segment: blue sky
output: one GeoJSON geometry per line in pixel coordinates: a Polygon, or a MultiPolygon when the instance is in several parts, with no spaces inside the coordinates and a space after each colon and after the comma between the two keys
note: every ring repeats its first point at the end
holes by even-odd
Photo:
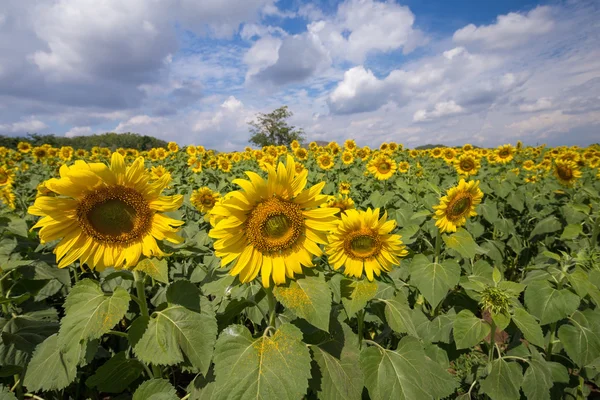
{"type": "Polygon", "coordinates": [[[592,0],[545,1],[407,0],[323,0],[311,2],[295,0],[105,0],[3,0],[0,20],[0,134],[17,135],[33,132],[72,136],[114,131],[147,134],[185,144],[200,144],[221,150],[238,150],[248,144],[248,123],[255,115],[287,104],[295,114],[292,123],[305,129],[309,140],[341,141],[354,137],[363,146],[392,140],[412,147],[430,142],[457,145],[469,142],[485,147],[522,140],[527,144],[586,145],[600,140],[600,4],[592,0]]]}

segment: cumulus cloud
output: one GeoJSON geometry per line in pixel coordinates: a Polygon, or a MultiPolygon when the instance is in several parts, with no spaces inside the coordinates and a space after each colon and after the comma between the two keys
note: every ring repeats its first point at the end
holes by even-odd
{"type": "Polygon", "coordinates": [[[329,108],[333,113],[340,114],[350,114],[360,112],[372,111],[377,109],[386,103],[387,99],[383,89],[385,85],[381,80],[377,79],[371,71],[361,66],[351,68],[351,69],[345,72],[343,81],[339,83],[329,96],[328,101],[329,108]]]}
{"type": "Polygon", "coordinates": [[[80,136],[85,136],[92,135],[93,133],[92,128],[88,126],[80,126],[78,127],[74,127],[65,133],[65,136],[70,138],[80,136]]]}
{"type": "Polygon", "coordinates": [[[538,99],[534,102],[524,103],[519,106],[519,111],[526,112],[536,112],[546,110],[552,108],[552,98],[543,97],[538,99]]]}
{"type": "Polygon", "coordinates": [[[518,46],[534,39],[538,36],[542,35],[551,31],[554,25],[551,8],[547,6],[539,6],[527,13],[510,13],[498,16],[496,22],[490,25],[475,26],[474,24],[470,24],[456,31],[453,36],[453,40],[458,43],[462,43],[468,45],[478,45],[493,49],[509,49],[518,46]]]}
{"type": "Polygon", "coordinates": [[[35,117],[31,117],[24,120],[8,124],[0,124],[0,132],[5,132],[22,134],[27,133],[39,133],[47,127],[45,123],[35,117]]]}
{"type": "Polygon", "coordinates": [[[449,101],[436,103],[432,110],[425,110],[423,109],[416,111],[413,117],[413,121],[419,122],[428,121],[437,118],[458,114],[464,112],[464,108],[457,104],[452,100],[449,101]]]}

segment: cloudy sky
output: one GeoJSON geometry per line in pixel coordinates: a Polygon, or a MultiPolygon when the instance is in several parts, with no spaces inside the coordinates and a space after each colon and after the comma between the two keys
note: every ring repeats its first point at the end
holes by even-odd
{"type": "Polygon", "coordinates": [[[295,0],[0,0],[0,134],[17,135],[33,132],[72,136],[110,131],[143,133],[185,144],[201,144],[221,150],[243,149],[249,136],[247,123],[258,112],[267,112],[286,104],[295,114],[291,122],[305,129],[309,140],[339,140],[354,138],[362,145],[376,145],[383,141],[398,141],[410,147],[426,143],[496,145],[512,142],[585,145],[600,141],[600,1],[563,1],[387,0],[323,0],[310,2],[295,0]]]}

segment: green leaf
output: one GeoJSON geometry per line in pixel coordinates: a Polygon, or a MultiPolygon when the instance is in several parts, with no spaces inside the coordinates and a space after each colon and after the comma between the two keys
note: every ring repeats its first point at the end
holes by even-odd
{"type": "Polygon", "coordinates": [[[410,270],[411,277],[410,282],[418,288],[421,293],[433,308],[437,307],[440,302],[444,299],[450,289],[457,285],[460,278],[461,268],[454,260],[444,260],[441,264],[430,262],[426,256],[420,254],[415,255],[411,263],[410,270]]]}
{"type": "Polygon", "coordinates": [[[138,360],[126,358],[126,352],[119,352],[95,371],[94,375],[90,376],[86,381],[87,387],[96,387],[100,392],[115,393],[119,393],[127,389],[130,384],[138,378],[144,369],[143,365],[138,360]]]}
{"type": "Polygon", "coordinates": [[[569,224],[564,229],[560,238],[562,240],[571,240],[576,238],[581,234],[583,233],[582,226],[579,224],[569,224]]]}
{"type": "Polygon", "coordinates": [[[0,386],[0,400],[18,400],[16,396],[11,392],[10,392],[8,387],[4,387],[0,386]]]}
{"type": "Polygon", "coordinates": [[[554,383],[552,377],[552,372],[548,364],[542,356],[535,350],[532,353],[532,359],[528,362],[528,367],[524,375],[522,389],[528,400],[550,400],[550,390],[554,383]]]}
{"type": "Polygon", "coordinates": [[[163,310],[154,312],[144,333],[134,347],[135,354],[141,361],[158,365],[174,365],[184,361],[183,355],[185,355],[192,365],[204,374],[208,371],[211,361],[217,330],[216,318],[209,302],[203,298],[201,314],[179,305],[173,305],[163,310]]]}
{"type": "Polygon", "coordinates": [[[374,400],[385,399],[416,399],[443,398],[453,393],[457,383],[449,373],[440,365],[427,357],[420,342],[416,339],[411,337],[404,337],[400,341],[396,350],[394,351],[377,347],[367,347],[362,350],[360,356],[360,363],[365,376],[365,384],[369,392],[370,398],[374,400]]]}
{"type": "Polygon", "coordinates": [[[507,362],[502,359],[497,359],[492,362],[491,372],[481,383],[481,391],[489,396],[493,400],[510,400],[519,399],[520,395],[519,391],[523,379],[522,368],[517,362],[507,362]]]}
{"type": "Polygon", "coordinates": [[[470,310],[462,310],[457,315],[454,321],[453,334],[457,349],[461,349],[473,347],[482,341],[485,337],[489,335],[491,331],[490,325],[474,315],[470,310]]]}
{"type": "Polygon", "coordinates": [[[418,311],[412,310],[405,300],[401,297],[397,297],[389,300],[382,300],[385,304],[385,316],[389,326],[396,332],[401,333],[407,333],[412,336],[419,337],[412,316],[413,313],[418,311]]]}
{"type": "Polygon", "coordinates": [[[493,224],[497,221],[498,217],[498,211],[496,202],[488,200],[480,204],[479,208],[484,219],[486,219],[489,223],[493,224]]]}
{"type": "Polygon", "coordinates": [[[139,262],[134,268],[134,270],[143,272],[145,273],[157,281],[164,283],[169,283],[168,270],[168,264],[166,259],[146,258],[139,262]]]}
{"type": "Polygon", "coordinates": [[[532,231],[529,237],[530,241],[534,237],[538,235],[543,235],[549,233],[555,232],[561,229],[562,225],[558,219],[554,216],[550,216],[538,222],[532,231]]]}
{"type": "Polygon", "coordinates": [[[575,294],[566,289],[557,290],[547,281],[534,281],[526,288],[524,299],[529,312],[539,319],[541,325],[559,321],[571,314],[578,308],[581,299],[575,294]]]}
{"type": "Polygon", "coordinates": [[[65,348],[76,346],[84,341],[99,338],[117,324],[124,316],[129,306],[130,296],[128,292],[118,286],[110,297],[104,293],[97,282],[87,279],[79,282],[70,292],[65,303],[66,316],[62,320],[58,338],[60,347],[65,348]]]}
{"type": "Polygon", "coordinates": [[[25,367],[31,355],[37,346],[41,343],[48,337],[57,332],[59,327],[56,322],[35,319],[29,316],[24,315],[14,317],[6,323],[2,329],[0,347],[0,365],[16,365],[25,367]]]}
{"type": "Polygon", "coordinates": [[[281,400],[302,398],[306,392],[310,375],[311,362],[309,350],[302,341],[302,333],[298,328],[290,324],[282,324],[272,336],[263,335],[257,339],[253,338],[246,327],[239,325],[231,325],[222,332],[217,342],[214,360],[215,366],[216,386],[213,396],[214,400],[225,399],[270,399],[281,400]]]}
{"type": "Polygon", "coordinates": [[[570,320],[570,324],[566,324],[561,326],[558,331],[558,336],[567,354],[579,367],[583,367],[589,364],[600,356],[600,330],[593,324],[588,321],[590,310],[583,312],[576,312],[570,320]]]}
{"type": "Polygon", "coordinates": [[[512,319],[528,341],[533,344],[540,347],[545,347],[544,338],[540,325],[534,317],[522,308],[517,308],[514,312],[512,319]]]}
{"type": "Polygon", "coordinates": [[[171,283],[167,289],[166,295],[167,301],[171,304],[175,304],[183,306],[193,311],[200,312],[201,307],[200,303],[201,299],[201,293],[197,286],[190,282],[185,280],[178,280],[178,281],[171,283]]]}
{"type": "Polygon", "coordinates": [[[464,258],[474,258],[476,254],[484,254],[486,251],[479,246],[478,246],[469,232],[462,228],[459,228],[456,233],[449,235],[443,235],[443,239],[447,247],[456,251],[464,258]]]}
{"type": "Polygon", "coordinates": [[[347,325],[338,323],[336,331],[334,326],[331,333],[330,340],[311,347],[313,358],[316,362],[319,368],[321,376],[321,382],[319,394],[319,399],[335,399],[360,400],[364,385],[362,371],[360,368],[357,337],[347,325]]]}
{"type": "Polygon", "coordinates": [[[80,359],[81,346],[73,346],[65,350],[61,350],[58,341],[58,335],[54,334],[48,338],[37,347],[28,365],[24,380],[24,386],[31,392],[55,390],[59,390],[65,388],[75,379],[77,371],[77,365],[80,359]]]}
{"type": "Polygon", "coordinates": [[[416,312],[412,315],[414,320],[418,319],[421,321],[415,323],[419,337],[426,341],[433,342],[437,342],[450,343],[450,336],[456,316],[454,308],[452,308],[445,314],[440,315],[433,320],[429,321],[422,313],[422,318],[418,318],[416,312]]]}
{"type": "Polygon", "coordinates": [[[162,379],[152,379],[142,383],[137,389],[133,395],[132,400],[178,400],[179,398],[176,393],[176,390],[169,381],[162,379]]]}
{"type": "Polygon", "coordinates": [[[343,279],[341,282],[342,303],[350,319],[353,316],[360,310],[364,309],[369,300],[373,299],[378,290],[378,286],[377,282],[371,282],[365,279],[357,281],[348,279],[343,279]]]}
{"type": "Polygon", "coordinates": [[[286,286],[276,286],[273,292],[278,301],[293,312],[298,317],[303,318],[316,327],[325,331],[329,331],[329,323],[332,300],[332,293],[322,273],[317,276],[306,276],[290,281],[286,286]]]}

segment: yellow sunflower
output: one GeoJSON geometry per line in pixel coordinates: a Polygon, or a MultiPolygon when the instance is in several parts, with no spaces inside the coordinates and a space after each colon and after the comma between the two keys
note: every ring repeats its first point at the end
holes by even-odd
{"type": "Polygon", "coordinates": [[[308,159],[308,152],[305,148],[299,147],[294,152],[295,155],[298,160],[304,161],[308,159]]]}
{"type": "Polygon", "coordinates": [[[380,276],[382,271],[387,272],[391,271],[392,267],[400,265],[400,259],[408,254],[401,240],[401,235],[391,234],[396,225],[394,220],[387,220],[387,212],[379,219],[379,209],[368,208],[366,211],[348,210],[341,216],[341,221],[336,228],[328,237],[328,244],[326,250],[329,264],[336,270],[344,266],[344,275],[359,278],[363,276],[363,270],[369,282],[374,279],[374,275],[380,276]]]}
{"type": "Polygon", "coordinates": [[[456,156],[456,151],[452,148],[446,148],[443,152],[443,159],[447,162],[452,162],[456,156]]]}
{"type": "Polygon", "coordinates": [[[396,152],[398,150],[399,146],[398,144],[394,142],[390,142],[388,145],[389,152],[392,153],[396,152]]]}
{"type": "Polygon", "coordinates": [[[459,175],[468,176],[477,174],[480,167],[480,161],[478,157],[470,152],[461,154],[458,158],[454,163],[454,166],[459,175]]]}
{"type": "Polygon", "coordinates": [[[339,183],[339,193],[345,195],[349,194],[350,193],[351,185],[349,182],[344,181],[339,183]]]}
{"type": "Polygon", "coordinates": [[[339,216],[340,213],[344,213],[346,210],[355,208],[355,204],[352,198],[346,195],[340,195],[334,196],[328,196],[326,203],[320,204],[322,208],[326,207],[339,209],[339,212],[335,216],[339,216]]]}
{"type": "Polygon", "coordinates": [[[408,162],[404,161],[403,161],[398,164],[398,171],[401,173],[407,173],[410,168],[410,164],[408,162]]]}
{"type": "Polygon", "coordinates": [[[190,201],[200,212],[205,213],[210,212],[218,201],[220,197],[220,194],[211,190],[211,189],[207,187],[203,187],[199,189],[194,191],[190,197],[190,201]]]}
{"type": "Polygon", "coordinates": [[[355,140],[351,139],[349,139],[344,142],[344,146],[347,150],[354,151],[357,147],[355,140]]]}
{"type": "Polygon", "coordinates": [[[576,162],[568,160],[556,160],[554,164],[554,175],[561,184],[565,186],[573,186],[577,179],[581,178],[582,174],[577,165],[576,162]]]}
{"type": "Polygon", "coordinates": [[[524,170],[530,171],[534,169],[535,168],[535,164],[533,160],[527,160],[523,162],[522,166],[524,170]]]}
{"type": "Polygon", "coordinates": [[[193,145],[186,147],[186,153],[191,157],[195,156],[198,152],[196,147],[193,145]]]}
{"type": "Polygon", "coordinates": [[[370,155],[370,150],[369,148],[365,146],[366,147],[361,148],[356,151],[356,156],[362,160],[362,161],[366,161],[367,159],[370,155]]]}
{"type": "Polygon", "coordinates": [[[227,173],[231,172],[232,166],[231,162],[226,158],[220,158],[218,161],[218,168],[222,171],[226,173],[227,173]]]}
{"type": "Polygon", "coordinates": [[[32,146],[30,143],[26,142],[19,142],[17,146],[17,148],[20,152],[24,153],[28,153],[32,150],[32,146]]]}
{"type": "Polygon", "coordinates": [[[154,180],[160,179],[163,175],[167,174],[169,172],[161,165],[156,167],[151,167],[151,178],[154,180]]]}
{"type": "Polygon", "coordinates": [[[302,266],[313,267],[312,258],[324,254],[318,244],[327,244],[326,233],[335,227],[337,220],[334,215],[339,209],[331,208],[317,208],[327,200],[327,196],[320,194],[326,182],[322,182],[305,190],[307,182],[307,170],[296,176],[294,158],[287,155],[287,166],[280,162],[277,169],[268,165],[268,179],[264,179],[254,172],[245,171],[250,180],[237,179],[232,182],[240,186],[243,190],[231,192],[230,197],[214,208],[211,214],[224,216],[208,234],[214,240],[215,254],[220,257],[222,267],[234,262],[229,274],[239,277],[241,282],[253,281],[260,271],[263,286],[270,287],[271,277],[275,284],[282,284],[286,282],[286,276],[290,278],[302,273],[302,266]]]}
{"type": "Polygon", "coordinates": [[[7,185],[0,188],[0,202],[1,202],[8,207],[13,210],[16,208],[15,205],[16,196],[14,195],[12,186],[11,185],[7,185]]]}
{"type": "Polygon", "coordinates": [[[442,156],[442,149],[437,147],[431,150],[431,155],[435,158],[441,158],[442,156]]]}
{"type": "Polygon", "coordinates": [[[509,144],[505,145],[503,145],[498,147],[496,151],[496,162],[499,162],[505,164],[511,161],[514,157],[514,148],[509,144]]]}
{"type": "Polygon", "coordinates": [[[369,172],[373,175],[379,180],[386,180],[392,177],[397,169],[397,165],[395,161],[385,155],[378,155],[371,160],[368,164],[367,168],[369,172]]]}
{"type": "Polygon", "coordinates": [[[173,243],[180,243],[184,240],[175,233],[184,222],[167,217],[162,213],[179,209],[183,199],[182,195],[166,196],[159,195],[172,179],[168,173],[155,182],[149,183],[149,175],[144,167],[144,160],[140,156],[131,166],[126,167],[123,156],[113,153],[110,167],[102,163],[89,163],[79,160],[69,167],[64,164],[60,169],[60,178],[49,179],[45,184],[48,189],[60,195],[56,197],[40,196],[28,210],[30,214],[44,217],[31,229],[40,228],[39,234],[41,243],[60,240],[54,249],[59,268],[65,267],[79,259],[82,265],[87,264],[89,268],[102,270],[108,267],[130,268],[136,265],[142,254],[147,257],[164,255],[156,241],[165,239],[173,243]]]}
{"type": "Polygon", "coordinates": [[[190,157],[187,162],[188,166],[191,168],[194,173],[197,173],[202,172],[202,161],[199,159],[195,157],[190,157]]]}
{"type": "Polygon", "coordinates": [[[479,188],[479,181],[472,181],[466,182],[462,178],[457,186],[450,188],[447,192],[446,196],[442,197],[439,205],[433,207],[435,211],[434,217],[437,226],[441,232],[456,232],[458,227],[465,225],[467,217],[478,215],[475,211],[475,206],[481,203],[483,197],[483,193],[479,188]]]}
{"type": "Polygon", "coordinates": [[[173,141],[169,142],[167,146],[170,152],[174,152],[172,153],[178,152],[179,148],[178,144],[175,142],[171,142],[173,141]]]}
{"type": "Polygon", "coordinates": [[[5,186],[10,185],[14,182],[15,176],[14,172],[10,169],[5,166],[0,166],[0,186],[5,186]]]}
{"type": "Polygon", "coordinates": [[[354,155],[349,151],[344,151],[342,155],[342,160],[345,165],[349,165],[353,163],[354,159],[354,155]]]}
{"type": "Polygon", "coordinates": [[[298,150],[296,149],[300,148],[300,144],[298,140],[293,140],[290,145],[291,149],[294,150],[298,150]]]}
{"type": "Polygon", "coordinates": [[[334,167],[334,157],[328,153],[324,153],[317,158],[317,163],[320,168],[324,170],[328,170],[334,167]]]}
{"type": "Polygon", "coordinates": [[[48,152],[46,148],[46,147],[41,146],[39,147],[35,147],[32,149],[32,153],[35,161],[40,162],[40,161],[44,161],[48,156],[48,152]]]}

